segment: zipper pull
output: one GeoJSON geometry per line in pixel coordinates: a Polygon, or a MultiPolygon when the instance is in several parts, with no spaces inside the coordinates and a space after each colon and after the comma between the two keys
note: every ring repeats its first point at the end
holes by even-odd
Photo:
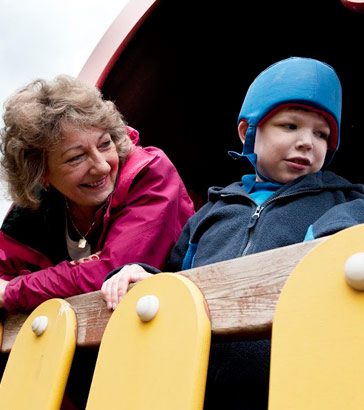
{"type": "Polygon", "coordinates": [[[257,221],[260,216],[261,213],[264,208],[263,206],[258,206],[255,211],[250,220],[248,226],[249,229],[255,226],[255,225],[257,221]]]}
{"type": "Polygon", "coordinates": [[[259,206],[256,209],[254,215],[253,213],[253,217],[255,217],[259,218],[261,213],[264,208],[265,207],[259,206]]]}

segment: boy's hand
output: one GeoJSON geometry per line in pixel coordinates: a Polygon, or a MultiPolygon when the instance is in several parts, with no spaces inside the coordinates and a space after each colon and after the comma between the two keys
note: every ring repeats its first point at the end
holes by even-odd
{"type": "Polygon", "coordinates": [[[8,283],[9,282],[2,279],[0,279],[0,308],[4,306],[4,296],[6,287],[8,283]]]}
{"type": "Polygon", "coordinates": [[[118,304],[127,292],[129,284],[137,282],[152,276],[152,275],[144,270],[141,266],[135,264],[125,266],[118,272],[109,279],[103,283],[101,290],[101,294],[103,298],[107,304],[107,308],[110,309],[115,310],[118,304]]]}

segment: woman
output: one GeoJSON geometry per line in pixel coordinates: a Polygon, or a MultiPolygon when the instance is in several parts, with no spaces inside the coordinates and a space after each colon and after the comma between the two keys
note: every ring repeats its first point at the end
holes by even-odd
{"type": "Polygon", "coordinates": [[[124,123],[121,115],[112,102],[103,100],[98,90],[68,76],[59,76],[53,81],[36,80],[17,92],[6,102],[4,114],[5,125],[1,131],[2,170],[7,181],[10,195],[14,203],[3,223],[0,233],[0,307],[5,307],[7,311],[30,310],[45,300],[54,297],[66,297],[100,289],[105,275],[116,267],[135,260],[155,266],[162,267],[188,218],[193,214],[193,205],[176,170],[164,153],[155,147],[142,148],[138,143],[138,133],[124,123]]]}

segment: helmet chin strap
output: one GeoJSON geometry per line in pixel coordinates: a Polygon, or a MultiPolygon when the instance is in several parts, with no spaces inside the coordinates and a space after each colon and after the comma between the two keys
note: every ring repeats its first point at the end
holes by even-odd
{"type": "Polygon", "coordinates": [[[273,183],[279,183],[267,177],[260,173],[257,166],[257,155],[258,154],[254,153],[255,137],[257,130],[257,126],[253,124],[248,124],[245,135],[244,142],[243,151],[241,154],[233,151],[229,151],[229,154],[235,159],[240,159],[247,158],[254,168],[257,176],[261,179],[261,181],[273,183]]]}
{"type": "Polygon", "coordinates": [[[229,155],[235,159],[239,159],[241,160],[246,157],[253,166],[257,174],[261,180],[265,182],[269,182],[282,185],[280,183],[269,178],[260,173],[260,172],[257,167],[257,154],[254,153],[250,154],[241,154],[234,151],[228,151],[229,155]]]}
{"type": "Polygon", "coordinates": [[[255,169],[256,173],[261,180],[265,182],[269,182],[277,184],[277,183],[280,184],[280,183],[263,175],[258,169],[257,164],[257,154],[253,153],[254,154],[246,154],[245,156],[253,166],[255,169]]]}

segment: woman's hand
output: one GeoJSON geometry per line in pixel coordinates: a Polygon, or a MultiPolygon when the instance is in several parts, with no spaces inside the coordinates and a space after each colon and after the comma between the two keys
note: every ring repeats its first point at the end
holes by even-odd
{"type": "Polygon", "coordinates": [[[0,279],[0,308],[4,306],[4,296],[6,287],[8,283],[9,282],[2,279],[0,279]]]}
{"type": "Polygon", "coordinates": [[[103,283],[101,290],[101,294],[103,298],[107,304],[108,309],[115,310],[118,304],[127,292],[129,284],[137,282],[152,276],[152,275],[144,270],[141,266],[135,264],[133,265],[127,265],[122,268],[119,272],[114,275],[109,279],[103,283]]]}

